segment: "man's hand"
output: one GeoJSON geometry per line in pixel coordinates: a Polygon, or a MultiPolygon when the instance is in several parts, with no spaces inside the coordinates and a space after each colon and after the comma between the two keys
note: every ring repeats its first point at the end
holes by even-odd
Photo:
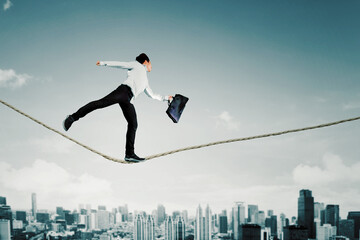
{"type": "Polygon", "coordinates": [[[168,101],[171,102],[173,98],[173,96],[169,96],[168,101]]]}
{"type": "Polygon", "coordinates": [[[97,61],[96,65],[99,66],[100,66],[100,61],[97,61]]]}

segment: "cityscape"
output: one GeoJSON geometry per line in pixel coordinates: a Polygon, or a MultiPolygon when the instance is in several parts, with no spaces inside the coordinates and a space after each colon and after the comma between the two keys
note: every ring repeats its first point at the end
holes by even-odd
{"type": "Polygon", "coordinates": [[[110,209],[100,205],[95,209],[89,204],[79,204],[78,208],[71,211],[60,206],[53,210],[38,210],[36,192],[31,195],[31,210],[25,211],[11,209],[11,203],[7,203],[6,196],[0,196],[0,240],[41,239],[63,239],[118,240],[122,239],[149,240],[161,239],[166,240],[210,240],[214,239],[249,240],[304,240],[308,239],[327,240],[359,240],[360,226],[360,211],[349,211],[346,219],[341,219],[339,214],[340,206],[338,205],[315,202],[311,190],[303,189],[299,191],[298,204],[298,215],[289,217],[282,213],[278,214],[271,210],[264,211],[259,209],[258,205],[235,201],[230,210],[225,209],[219,213],[214,213],[209,205],[197,207],[195,216],[189,216],[187,210],[180,211],[166,212],[166,207],[160,203],[150,214],[144,211],[136,211],[130,212],[127,204],[110,209]]]}

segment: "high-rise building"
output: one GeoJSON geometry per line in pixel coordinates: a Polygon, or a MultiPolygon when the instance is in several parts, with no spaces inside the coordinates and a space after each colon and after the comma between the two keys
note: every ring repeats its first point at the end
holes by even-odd
{"type": "Polygon", "coordinates": [[[3,240],[10,240],[11,238],[10,221],[11,220],[5,219],[0,219],[0,239],[3,240]]]}
{"type": "Polygon", "coordinates": [[[258,216],[258,224],[262,227],[260,228],[265,228],[265,212],[263,211],[259,211],[258,216]]]}
{"type": "Polygon", "coordinates": [[[354,220],[354,237],[355,239],[359,239],[360,225],[360,211],[352,211],[348,213],[347,219],[349,220],[351,220],[349,219],[354,220]]]}
{"type": "Polygon", "coordinates": [[[336,226],[337,230],[337,234],[338,233],[339,227],[339,219],[340,221],[339,212],[339,205],[326,205],[325,212],[325,222],[326,224],[330,224],[332,226],[336,226]]]}
{"type": "Polygon", "coordinates": [[[175,221],[174,224],[174,230],[175,236],[174,240],[185,240],[185,235],[186,227],[184,219],[180,216],[178,216],[175,221]]]}
{"type": "Polygon", "coordinates": [[[98,225],[99,229],[104,230],[106,230],[110,228],[110,213],[107,211],[103,210],[99,210],[97,213],[98,219],[98,225]]]}
{"type": "Polygon", "coordinates": [[[160,225],[164,222],[166,218],[166,214],[165,207],[163,205],[159,204],[157,208],[157,221],[158,225],[160,225]]]}
{"type": "Polygon", "coordinates": [[[232,228],[233,236],[234,240],[240,240],[239,229],[241,225],[241,224],[245,224],[245,206],[244,202],[235,202],[235,204],[232,209],[232,228]]]}
{"type": "Polygon", "coordinates": [[[98,208],[98,210],[101,210],[106,211],[106,206],[102,205],[99,205],[98,208]]]}
{"type": "Polygon", "coordinates": [[[205,239],[203,240],[211,240],[212,238],[212,215],[211,210],[209,206],[208,204],[205,210],[205,239]]]}
{"type": "Polygon", "coordinates": [[[144,229],[144,240],[155,240],[155,224],[153,216],[149,215],[146,219],[144,229]]]}
{"type": "Polygon", "coordinates": [[[13,220],[11,207],[6,205],[0,205],[0,219],[2,219],[9,220],[10,228],[10,233],[12,236],[13,230],[13,223],[12,219],[13,220]]]}
{"type": "Polygon", "coordinates": [[[321,210],[322,212],[325,208],[325,207],[324,203],[315,202],[314,205],[314,219],[321,219],[321,210]]]}
{"type": "Polygon", "coordinates": [[[32,215],[34,218],[34,220],[36,220],[37,206],[37,204],[36,193],[32,193],[32,198],[31,196],[32,200],[32,215]]]}
{"type": "Polygon", "coordinates": [[[352,219],[347,219],[343,220],[340,220],[339,223],[339,228],[338,235],[347,237],[352,240],[354,239],[354,220],[352,219]]]}
{"type": "Polygon", "coordinates": [[[288,219],[287,219],[285,214],[283,213],[281,213],[280,216],[280,232],[283,232],[284,227],[288,226],[289,224],[288,219]]]}
{"type": "Polygon", "coordinates": [[[307,240],[308,238],[308,230],[306,227],[297,225],[292,225],[284,227],[284,240],[307,240]]]}
{"type": "Polygon", "coordinates": [[[317,230],[316,231],[316,239],[319,240],[328,240],[334,236],[336,236],[336,231],[337,233],[336,226],[332,226],[329,224],[323,224],[322,226],[318,226],[317,230]]]}
{"type": "Polygon", "coordinates": [[[47,223],[50,222],[50,217],[49,213],[39,212],[37,212],[36,215],[37,222],[43,223],[47,223]]]}
{"type": "Polygon", "coordinates": [[[64,211],[65,215],[65,220],[67,224],[67,225],[71,225],[74,224],[75,220],[74,214],[70,213],[70,211],[64,211]]]}
{"type": "Polygon", "coordinates": [[[188,224],[188,220],[189,222],[188,217],[188,211],[187,210],[183,210],[181,214],[181,215],[185,222],[185,224],[188,224]]]}
{"type": "Polygon", "coordinates": [[[122,217],[122,221],[124,222],[128,222],[129,221],[129,217],[128,206],[126,203],[124,206],[119,206],[118,209],[120,214],[121,212],[122,217]]]}
{"type": "Polygon", "coordinates": [[[224,211],[223,213],[219,215],[219,233],[223,234],[227,234],[228,232],[228,221],[226,213],[226,210],[224,214],[224,211]]]}
{"type": "Polygon", "coordinates": [[[261,228],[259,225],[255,224],[242,224],[240,228],[239,229],[240,239],[243,240],[260,240],[261,238],[261,228]]]}
{"type": "Polygon", "coordinates": [[[15,212],[16,218],[16,220],[22,221],[24,224],[28,222],[27,221],[26,217],[27,215],[25,211],[17,211],[15,212]]]}
{"type": "Polygon", "coordinates": [[[258,224],[259,220],[258,222],[258,211],[259,213],[258,206],[256,205],[250,205],[249,203],[248,208],[248,218],[247,222],[249,223],[258,224]]]}
{"type": "Polygon", "coordinates": [[[314,199],[312,196],[312,192],[309,190],[302,189],[304,190],[300,190],[300,195],[298,199],[298,225],[306,227],[308,230],[308,234],[309,234],[308,238],[315,238],[314,219],[314,199]]]}
{"type": "Polygon", "coordinates": [[[274,211],[272,210],[268,210],[267,212],[267,216],[270,217],[274,214],[274,211]]]}
{"type": "Polygon", "coordinates": [[[4,197],[0,196],[0,205],[6,205],[6,197],[4,197]]]}
{"type": "Polygon", "coordinates": [[[56,213],[57,215],[56,220],[65,220],[65,213],[63,207],[56,207],[56,213]]]}
{"type": "Polygon", "coordinates": [[[99,228],[98,221],[98,215],[96,209],[95,211],[91,211],[89,218],[88,225],[89,223],[89,228],[90,230],[97,229],[99,228]]]}
{"type": "Polygon", "coordinates": [[[197,209],[196,216],[195,224],[195,228],[194,239],[197,240],[204,240],[205,238],[205,230],[204,217],[203,215],[201,206],[199,205],[197,209]]]}
{"type": "Polygon", "coordinates": [[[139,214],[135,216],[134,223],[134,232],[133,236],[134,240],[145,240],[145,231],[144,227],[145,223],[144,218],[142,215],[139,214]]]}
{"type": "Polygon", "coordinates": [[[207,206],[205,210],[205,214],[204,215],[201,206],[199,205],[197,209],[196,215],[195,226],[195,240],[211,240],[212,238],[212,218],[211,211],[209,206],[207,206]]]}
{"type": "Polygon", "coordinates": [[[270,219],[271,219],[270,221],[271,235],[273,238],[277,238],[277,217],[276,215],[272,215],[270,219]]]}
{"type": "Polygon", "coordinates": [[[165,221],[165,240],[173,240],[175,238],[174,229],[172,218],[171,216],[168,216],[165,221]]]}

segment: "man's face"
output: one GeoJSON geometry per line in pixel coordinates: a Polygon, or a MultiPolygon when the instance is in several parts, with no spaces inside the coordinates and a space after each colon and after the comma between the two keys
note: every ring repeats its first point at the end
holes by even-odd
{"type": "Polygon", "coordinates": [[[151,61],[146,61],[145,60],[144,65],[146,65],[147,71],[150,72],[151,72],[152,68],[151,61]]]}

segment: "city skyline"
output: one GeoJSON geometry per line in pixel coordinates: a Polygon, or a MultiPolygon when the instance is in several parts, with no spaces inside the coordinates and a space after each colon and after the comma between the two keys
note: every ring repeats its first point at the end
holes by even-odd
{"type": "MultiPolygon", "coordinates": [[[[77,209],[71,211],[58,206],[55,212],[36,210],[36,206],[26,212],[11,209],[11,204],[6,202],[6,197],[0,196],[0,235],[5,239],[10,239],[10,235],[17,239],[23,239],[20,237],[29,234],[38,236],[60,234],[68,236],[76,235],[79,239],[84,237],[91,238],[95,234],[103,236],[108,240],[114,239],[110,236],[124,236],[137,240],[154,240],[162,236],[167,240],[183,240],[192,235],[194,240],[230,239],[237,240],[265,240],[274,239],[289,240],[293,239],[300,240],[314,239],[321,240],[328,240],[335,236],[351,240],[358,239],[360,230],[360,211],[350,211],[344,220],[339,215],[340,205],[327,204],[315,202],[311,189],[300,189],[297,208],[298,217],[287,216],[283,213],[277,214],[272,210],[268,210],[266,216],[264,210],[259,210],[258,205],[247,205],[243,202],[235,202],[231,211],[223,210],[219,213],[214,213],[208,203],[205,208],[199,204],[196,210],[196,216],[188,218],[188,211],[176,211],[171,214],[164,205],[158,204],[157,209],[148,214],[143,210],[130,212],[127,204],[114,208],[108,209],[103,204],[94,209],[88,204],[79,204],[77,209]]],[[[32,197],[32,206],[36,200],[33,192],[32,197]]]]}
{"type": "MultiPolygon", "coordinates": [[[[244,137],[314,125],[358,116],[360,108],[360,49],[359,40],[360,2],[355,0],[343,1],[249,1],[182,1],[95,1],[23,1],[9,0],[0,2],[0,98],[62,132],[63,119],[86,103],[104,96],[119,86],[126,78],[126,70],[96,67],[98,60],[133,61],[140,52],[147,53],[152,63],[153,70],[147,75],[153,92],[163,95],[182,94],[190,99],[179,123],[174,124],[165,113],[168,104],[153,100],[142,94],[134,101],[139,123],[136,140],[136,151],[139,156],[146,156],[174,149],[221,140],[244,137]]],[[[0,194],[5,195],[14,208],[30,208],[32,192],[36,193],[37,209],[53,209],[61,204],[66,209],[72,208],[74,203],[113,206],[127,202],[131,209],[141,208],[149,212],[162,202],[168,210],[195,209],[199,204],[212,206],[213,211],[220,212],[225,205],[229,211],[236,200],[258,205],[260,210],[272,209],[279,214],[283,212],[290,216],[296,216],[298,189],[311,189],[316,197],[314,201],[340,205],[340,215],[345,218],[348,211],[358,207],[360,198],[359,121],[322,129],[257,140],[221,145],[169,155],[140,164],[125,165],[111,162],[68,141],[1,105],[0,110],[0,194]]],[[[116,158],[124,158],[126,123],[119,107],[114,106],[94,112],[74,125],[66,134],[81,142],[116,158]]]]}
{"type": "MultiPolygon", "coordinates": [[[[159,203],[151,209],[147,210],[142,208],[131,208],[131,203],[120,203],[117,205],[102,205],[104,204],[95,205],[84,203],[78,203],[73,206],[75,207],[65,207],[61,204],[52,209],[54,210],[43,208],[38,208],[37,204],[36,193],[31,193],[31,206],[28,208],[14,208],[14,210],[25,211],[33,213],[37,211],[40,212],[56,212],[58,208],[65,209],[72,211],[80,211],[80,209],[96,209],[109,211],[118,208],[125,212],[130,212],[135,213],[139,211],[150,214],[156,210],[157,214],[157,222],[164,222],[169,214],[180,211],[186,211],[189,215],[189,217],[195,218],[198,214],[198,209],[203,205],[207,207],[212,206],[208,203],[199,203],[195,204],[196,207],[192,209],[181,208],[169,210],[165,204],[159,203]],[[34,202],[34,195],[35,197],[35,205],[34,202]]],[[[215,210],[216,214],[220,215],[226,212],[236,211],[238,215],[238,223],[249,223],[256,222],[260,219],[259,214],[267,212],[266,216],[276,215],[280,217],[283,213],[289,220],[293,217],[299,217],[300,209],[304,210],[306,208],[302,205],[305,200],[300,201],[301,197],[299,197],[296,206],[295,206],[297,214],[291,215],[283,211],[278,212],[273,209],[264,209],[255,203],[248,203],[245,201],[234,201],[232,206],[221,206],[219,210],[215,210]]],[[[337,206],[337,211],[338,217],[345,219],[349,212],[345,212],[341,217],[340,212],[339,204],[330,203],[315,201],[316,198],[312,197],[312,202],[307,204],[308,207],[310,203],[313,207],[313,214],[311,218],[320,218],[320,212],[326,208],[332,208],[337,206]],[[316,205],[320,205],[323,206],[317,209],[316,205]]],[[[6,201],[6,196],[0,196],[0,200],[5,199],[0,201],[0,205],[2,201],[9,203],[9,200],[6,201]]],[[[300,192],[310,192],[310,196],[312,195],[312,191],[303,188],[300,192]]],[[[352,209],[352,211],[356,211],[356,209],[352,209]]]]}

